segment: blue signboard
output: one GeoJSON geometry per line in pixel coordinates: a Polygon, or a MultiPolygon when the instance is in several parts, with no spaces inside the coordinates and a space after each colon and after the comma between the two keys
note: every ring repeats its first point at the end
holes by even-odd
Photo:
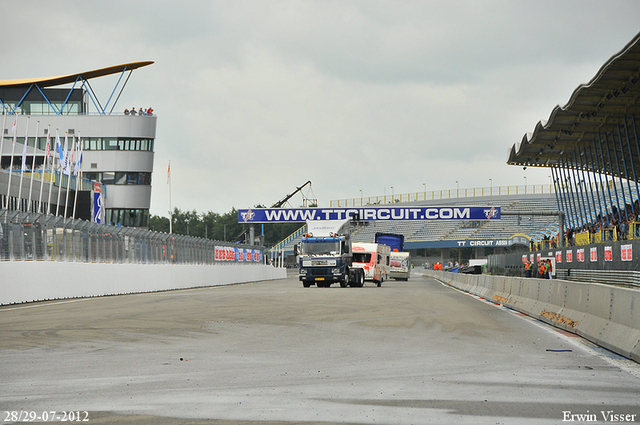
{"type": "Polygon", "coordinates": [[[446,207],[406,206],[400,207],[379,207],[344,208],[304,208],[282,209],[243,209],[238,211],[238,223],[245,223],[303,222],[309,220],[341,220],[349,218],[364,221],[370,221],[443,220],[479,220],[500,219],[500,207],[462,207],[458,206],[446,207]]]}

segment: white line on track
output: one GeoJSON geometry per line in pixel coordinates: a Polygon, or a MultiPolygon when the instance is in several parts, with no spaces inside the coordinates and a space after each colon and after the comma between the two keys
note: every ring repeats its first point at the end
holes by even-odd
{"type": "Polygon", "coordinates": [[[77,299],[70,300],[51,302],[36,302],[38,303],[23,306],[11,307],[4,308],[0,307],[0,312],[23,309],[54,305],[61,304],[72,303],[76,302],[85,301],[94,298],[79,298],[77,299]]]}

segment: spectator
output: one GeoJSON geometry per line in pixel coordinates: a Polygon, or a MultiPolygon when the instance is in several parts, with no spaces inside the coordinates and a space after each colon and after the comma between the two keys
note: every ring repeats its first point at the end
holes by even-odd
{"type": "Polygon", "coordinates": [[[130,113],[128,109],[125,109],[124,112],[125,115],[129,115],[130,113]]]}
{"type": "Polygon", "coordinates": [[[132,108],[130,113],[131,115],[135,115],[137,114],[135,108],[132,108]]]}

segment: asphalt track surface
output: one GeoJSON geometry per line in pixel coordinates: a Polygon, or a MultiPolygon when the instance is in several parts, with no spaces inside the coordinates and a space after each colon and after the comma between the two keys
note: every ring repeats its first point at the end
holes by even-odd
{"type": "Polygon", "coordinates": [[[566,415],[594,415],[597,420],[571,423],[605,423],[601,412],[615,412],[640,423],[640,365],[524,316],[453,289],[417,273],[407,282],[385,282],[380,289],[369,282],[364,288],[303,288],[297,278],[248,284],[121,296],[41,302],[0,308],[0,411],[3,423],[12,423],[10,411],[41,416],[43,412],[78,412],[87,424],[262,424],[553,424],[568,423],[566,415]]]}

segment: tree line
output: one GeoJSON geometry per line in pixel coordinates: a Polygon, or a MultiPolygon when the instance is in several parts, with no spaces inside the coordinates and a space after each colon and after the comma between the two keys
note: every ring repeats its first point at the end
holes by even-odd
{"type": "MultiPolygon", "coordinates": [[[[174,207],[173,214],[173,234],[186,235],[221,241],[248,243],[248,224],[238,223],[238,211],[234,208],[229,212],[221,214],[215,212],[199,213],[195,210],[191,211],[183,211],[174,207]]],[[[264,232],[264,245],[268,247],[273,246],[303,226],[303,223],[272,223],[268,224],[255,224],[255,234],[256,238],[264,232]]],[[[149,230],[167,233],[170,231],[170,222],[168,217],[151,215],[149,219],[149,230]]]]}

